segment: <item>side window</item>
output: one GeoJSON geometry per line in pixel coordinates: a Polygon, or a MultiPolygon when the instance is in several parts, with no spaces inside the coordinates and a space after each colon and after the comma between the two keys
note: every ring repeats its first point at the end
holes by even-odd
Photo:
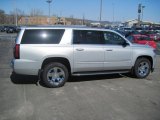
{"type": "Polygon", "coordinates": [[[85,30],[74,30],[73,44],[104,44],[103,32],[99,31],[85,30]]]}
{"type": "Polygon", "coordinates": [[[22,38],[21,44],[58,44],[60,41],[63,35],[64,31],[63,29],[34,29],[30,30],[25,30],[24,34],[22,38]]]}
{"type": "Polygon", "coordinates": [[[127,39],[132,43],[134,43],[134,37],[132,36],[128,36],[127,39]]]}
{"type": "Polygon", "coordinates": [[[107,32],[109,31],[105,32],[107,31],[102,32],[104,33],[105,44],[109,44],[118,45],[122,45],[123,44],[125,40],[120,36],[118,34],[111,32],[107,32]]]}

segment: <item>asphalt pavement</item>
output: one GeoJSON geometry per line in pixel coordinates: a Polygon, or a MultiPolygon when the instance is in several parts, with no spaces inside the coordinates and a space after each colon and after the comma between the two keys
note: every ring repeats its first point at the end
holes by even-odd
{"type": "Polygon", "coordinates": [[[77,77],[73,77],[68,81],[64,87],[54,89],[52,88],[47,88],[40,83],[37,84],[38,78],[34,76],[27,76],[17,75],[13,74],[10,65],[10,61],[12,58],[14,39],[6,40],[4,38],[0,40],[0,82],[1,80],[0,89],[0,120],[160,120],[160,56],[157,56],[157,63],[155,71],[149,75],[146,79],[136,79],[124,74],[93,76],[77,77]]]}

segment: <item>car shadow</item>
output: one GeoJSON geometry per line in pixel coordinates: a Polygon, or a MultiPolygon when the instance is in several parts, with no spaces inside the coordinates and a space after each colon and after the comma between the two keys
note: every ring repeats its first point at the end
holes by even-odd
{"type": "Polygon", "coordinates": [[[81,82],[90,81],[94,81],[108,79],[113,79],[125,77],[123,75],[119,74],[108,74],[106,75],[99,75],[85,76],[75,76],[69,77],[71,78],[67,81],[70,82],[81,82]]]}
{"type": "MultiPolygon", "coordinates": [[[[68,82],[81,82],[90,81],[94,81],[108,79],[113,79],[125,77],[128,77],[128,75],[126,74],[121,75],[123,74],[110,74],[108,75],[100,75],[84,76],[73,76],[69,78],[68,82]]],[[[26,75],[21,75],[15,74],[13,71],[10,77],[12,83],[17,84],[34,84],[38,86],[39,85],[44,86],[42,87],[46,87],[40,78],[36,76],[26,75]]]]}
{"type": "Polygon", "coordinates": [[[15,74],[13,71],[10,77],[10,78],[12,82],[12,83],[17,84],[36,84],[37,86],[38,81],[38,77],[37,76],[25,75],[21,75],[15,74]]]}

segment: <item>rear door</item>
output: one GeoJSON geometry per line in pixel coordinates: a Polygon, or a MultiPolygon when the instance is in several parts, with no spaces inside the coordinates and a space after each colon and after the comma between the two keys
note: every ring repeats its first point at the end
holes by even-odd
{"type": "Polygon", "coordinates": [[[74,52],[74,72],[95,71],[99,71],[103,70],[104,54],[103,44],[103,40],[102,38],[103,32],[90,30],[75,30],[73,31],[74,37],[73,35],[74,52]]]}

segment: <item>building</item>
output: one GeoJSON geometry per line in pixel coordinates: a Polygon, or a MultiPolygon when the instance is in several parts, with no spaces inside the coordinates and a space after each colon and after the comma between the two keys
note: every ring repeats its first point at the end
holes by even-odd
{"type": "Polygon", "coordinates": [[[71,25],[71,22],[66,20],[67,19],[63,17],[59,18],[61,17],[52,17],[48,18],[47,16],[24,16],[26,17],[21,17],[18,21],[18,25],[48,25],[49,24],[54,25],[58,24],[65,25],[71,25]]]}
{"type": "MultiPolygon", "coordinates": [[[[122,26],[130,27],[134,26],[138,26],[138,19],[132,19],[134,20],[129,20],[125,22],[121,23],[124,25],[122,26]]],[[[154,24],[153,22],[145,21],[140,21],[140,26],[142,26],[146,25],[150,26],[154,24]]]]}

